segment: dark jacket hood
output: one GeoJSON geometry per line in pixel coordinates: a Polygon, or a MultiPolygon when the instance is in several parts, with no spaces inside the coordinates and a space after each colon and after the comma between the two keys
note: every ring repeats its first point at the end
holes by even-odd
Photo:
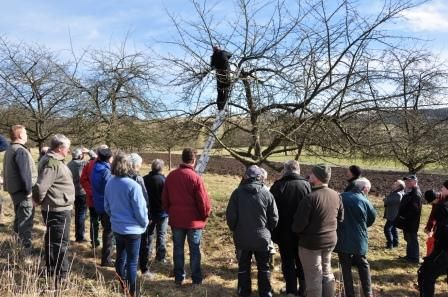
{"type": "Polygon", "coordinates": [[[249,179],[247,180],[242,182],[240,186],[243,190],[252,194],[256,194],[256,193],[260,192],[263,187],[263,183],[260,181],[258,181],[253,179],[249,179]]]}

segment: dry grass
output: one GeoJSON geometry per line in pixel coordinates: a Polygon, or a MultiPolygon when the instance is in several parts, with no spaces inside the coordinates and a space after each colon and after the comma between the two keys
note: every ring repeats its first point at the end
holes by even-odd
{"type": "MultiPolygon", "coordinates": [[[[80,244],[72,242],[70,248],[70,259],[72,263],[70,280],[61,291],[53,292],[50,280],[38,276],[44,264],[40,257],[34,255],[32,263],[27,264],[14,242],[11,230],[13,215],[10,201],[3,192],[5,204],[5,221],[8,226],[0,228],[0,293],[2,297],[15,296],[120,296],[113,268],[98,267],[100,251],[93,251],[88,243],[80,244]]],[[[236,287],[237,267],[234,258],[233,241],[225,223],[225,210],[231,191],[239,184],[239,178],[232,176],[204,175],[207,188],[213,200],[213,213],[205,230],[202,247],[203,255],[203,269],[205,277],[203,286],[193,286],[188,279],[186,285],[180,289],[175,287],[173,279],[169,276],[172,268],[171,264],[162,265],[155,261],[151,263],[151,269],[154,274],[154,280],[141,280],[141,296],[166,296],[179,297],[190,296],[194,297],[207,296],[217,297],[222,296],[236,296],[236,287]]],[[[375,296],[404,297],[418,296],[415,287],[417,266],[398,261],[398,256],[404,254],[404,241],[401,242],[400,248],[393,250],[384,250],[384,238],[382,230],[384,223],[382,216],[383,208],[378,198],[372,198],[378,210],[378,219],[370,231],[370,250],[368,255],[371,265],[375,296]]],[[[44,229],[40,218],[40,208],[36,211],[34,240],[35,246],[42,247],[44,229]]],[[[283,285],[279,264],[280,260],[276,258],[277,268],[272,275],[274,289],[277,293],[283,285]]],[[[438,297],[447,296],[448,287],[441,278],[437,287],[438,297]]],[[[425,206],[422,224],[426,221],[429,209],[425,206]]],[[[424,253],[424,236],[422,231],[420,242],[424,253]]],[[[336,255],[334,256],[334,269],[338,278],[336,255]]],[[[168,256],[171,261],[171,241],[169,240],[168,256]]],[[[253,285],[256,290],[256,275],[253,274],[253,285]]],[[[74,224],[72,219],[72,239],[74,224]]]]}

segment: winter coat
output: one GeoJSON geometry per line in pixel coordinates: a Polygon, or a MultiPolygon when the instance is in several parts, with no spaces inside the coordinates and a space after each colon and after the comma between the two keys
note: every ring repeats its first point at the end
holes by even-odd
{"type": "Polygon", "coordinates": [[[115,177],[110,178],[105,187],[104,204],[104,210],[110,217],[112,231],[122,235],[133,234],[141,234],[145,231],[149,221],[148,216],[147,204],[143,195],[142,187],[134,180],[128,177],[115,177]]]}
{"type": "Polygon", "coordinates": [[[278,222],[278,212],[274,198],[272,194],[264,188],[262,182],[250,179],[242,182],[240,185],[232,194],[229,201],[226,212],[226,217],[229,228],[234,234],[235,244],[237,249],[252,251],[267,251],[271,240],[271,232],[276,226],[278,222]]]}
{"type": "Polygon", "coordinates": [[[21,192],[27,194],[25,195],[31,194],[33,186],[37,178],[37,173],[32,156],[27,147],[21,144],[16,143],[12,143],[6,151],[4,156],[3,165],[4,190],[10,194],[13,194],[21,192]]]}
{"type": "Polygon", "coordinates": [[[130,177],[130,178],[137,182],[140,186],[141,186],[144,198],[145,199],[148,210],[148,212],[150,208],[148,192],[143,179],[140,175],[136,174],[131,176],[130,177]]]}
{"type": "Polygon", "coordinates": [[[321,185],[312,188],[312,192],[308,194],[305,198],[300,201],[293,220],[292,230],[298,234],[299,238],[299,246],[312,250],[318,250],[328,248],[334,248],[337,241],[337,233],[336,233],[338,222],[344,221],[344,211],[342,201],[340,196],[337,192],[325,185],[321,185]]]}
{"type": "Polygon", "coordinates": [[[82,172],[83,169],[87,163],[87,161],[83,160],[71,160],[67,165],[67,166],[70,170],[72,172],[74,187],[75,185],[75,195],[78,196],[82,195],[82,196],[86,195],[86,193],[84,189],[81,185],[80,183],[80,179],[82,172]]]}
{"type": "Polygon", "coordinates": [[[448,200],[444,200],[434,205],[433,216],[435,220],[435,226],[436,230],[434,235],[435,239],[434,250],[443,250],[448,251],[448,200]]]}
{"type": "Polygon", "coordinates": [[[59,154],[49,151],[41,160],[39,164],[39,169],[37,181],[33,188],[33,200],[40,204],[43,211],[58,212],[64,211],[72,209],[75,198],[75,189],[71,172],[69,168],[65,165],[63,156],[59,154]]]}
{"type": "Polygon", "coordinates": [[[99,214],[103,214],[105,212],[104,207],[104,193],[107,182],[111,179],[112,175],[109,163],[103,161],[97,160],[95,164],[90,177],[90,181],[92,188],[93,199],[95,211],[99,214]]]}
{"type": "Polygon", "coordinates": [[[371,226],[374,222],[376,217],[376,212],[373,206],[363,193],[351,191],[353,192],[345,192],[341,194],[344,210],[344,220],[338,224],[337,233],[337,244],[335,248],[335,252],[359,255],[366,255],[368,248],[368,233],[367,228],[371,226]]]}
{"type": "Polygon", "coordinates": [[[270,190],[274,197],[278,209],[279,219],[277,226],[272,233],[272,240],[278,243],[284,239],[297,236],[292,230],[293,219],[300,201],[308,194],[311,192],[311,187],[309,183],[306,179],[295,173],[291,173],[282,177],[279,180],[275,181],[270,190]]]}
{"type": "Polygon", "coordinates": [[[396,227],[401,229],[406,232],[417,233],[419,228],[421,212],[422,208],[422,194],[419,188],[417,187],[411,190],[404,195],[401,201],[399,210],[398,215],[394,223],[396,227]]]}
{"type": "Polygon", "coordinates": [[[385,209],[384,212],[384,218],[390,221],[394,221],[396,218],[398,214],[401,200],[404,194],[404,192],[400,190],[401,191],[394,191],[392,192],[387,196],[383,199],[385,209]]]}
{"type": "Polygon", "coordinates": [[[96,160],[94,159],[95,160],[90,160],[84,167],[81,174],[80,181],[81,186],[82,186],[86,193],[86,203],[89,208],[94,208],[92,188],[90,181],[91,174],[95,165],[96,160]]]}
{"type": "Polygon", "coordinates": [[[144,182],[149,195],[150,211],[150,217],[156,219],[164,218],[169,215],[164,210],[162,206],[162,194],[166,178],[160,172],[152,171],[149,174],[143,177],[144,182]]]}
{"type": "Polygon", "coordinates": [[[211,210],[211,203],[202,179],[194,170],[192,166],[185,164],[181,164],[178,168],[173,171],[167,176],[162,194],[162,203],[163,209],[169,214],[169,223],[172,228],[183,229],[200,229],[204,228],[206,224],[206,220],[210,214],[211,210]]]}

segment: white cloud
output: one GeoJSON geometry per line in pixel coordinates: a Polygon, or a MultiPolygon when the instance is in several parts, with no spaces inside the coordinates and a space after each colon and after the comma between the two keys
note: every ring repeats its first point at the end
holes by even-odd
{"type": "Polygon", "coordinates": [[[414,31],[419,32],[448,32],[448,7],[446,4],[445,0],[435,0],[428,3],[422,5],[413,9],[406,11],[403,15],[405,18],[407,23],[407,27],[414,31]]]}

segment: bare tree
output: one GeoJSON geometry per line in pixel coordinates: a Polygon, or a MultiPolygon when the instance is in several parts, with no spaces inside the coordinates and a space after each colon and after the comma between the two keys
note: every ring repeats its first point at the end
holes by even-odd
{"type": "Polygon", "coordinates": [[[85,70],[81,77],[72,81],[73,85],[82,93],[83,100],[81,113],[97,124],[93,137],[110,145],[118,145],[117,138],[124,125],[132,118],[137,122],[143,118],[150,118],[154,109],[153,84],[155,80],[150,58],[141,52],[131,51],[126,48],[126,42],[123,42],[120,48],[108,50],[98,50],[91,52],[90,57],[81,64],[85,70]]]}
{"type": "Polygon", "coordinates": [[[381,84],[369,83],[370,97],[376,100],[382,96],[385,87],[391,90],[396,96],[386,104],[377,104],[378,109],[374,114],[373,120],[376,128],[383,132],[383,141],[377,141],[374,147],[369,153],[375,157],[394,157],[412,173],[416,173],[430,164],[441,162],[445,162],[448,157],[448,145],[446,138],[448,131],[448,103],[446,99],[447,94],[448,72],[445,65],[440,62],[438,58],[425,51],[396,51],[391,53],[390,58],[386,60],[387,74],[381,84]]]}
{"type": "Polygon", "coordinates": [[[76,98],[76,94],[67,82],[66,78],[74,74],[69,70],[70,62],[62,62],[54,52],[42,46],[31,46],[23,43],[15,44],[1,37],[0,42],[0,100],[5,116],[14,111],[13,117],[2,117],[2,125],[9,125],[20,122],[26,124],[31,139],[41,147],[50,135],[57,132],[64,124],[63,118],[72,116],[76,98]]]}
{"type": "MultiPolygon", "coordinates": [[[[167,42],[176,50],[161,57],[171,78],[167,83],[171,88],[177,87],[179,91],[179,101],[185,113],[198,122],[212,110],[215,96],[213,72],[208,63],[212,45],[218,44],[232,53],[232,88],[225,129],[238,129],[249,141],[248,148],[235,148],[226,143],[226,139],[216,135],[218,143],[234,157],[246,165],[268,163],[268,157],[281,152],[296,151],[298,157],[305,146],[315,142],[317,128],[330,121],[337,126],[342,117],[375,108],[371,98],[363,96],[368,75],[381,69],[376,69],[372,60],[380,60],[384,49],[398,47],[399,40],[384,31],[384,27],[405,10],[415,6],[411,1],[384,1],[384,7],[374,16],[362,15],[356,6],[356,2],[346,1],[331,2],[320,0],[293,4],[282,1],[254,1],[242,0],[236,1],[235,15],[220,16],[209,7],[192,0],[199,21],[183,21],[172,15],[172,20],[177,32],[177,39],[167,42]]],[[[382,100],[387,101],[388,97],[383,95],[382,100]]],[[[368,79],[375,80],[375,75],[368,79]]]]}

